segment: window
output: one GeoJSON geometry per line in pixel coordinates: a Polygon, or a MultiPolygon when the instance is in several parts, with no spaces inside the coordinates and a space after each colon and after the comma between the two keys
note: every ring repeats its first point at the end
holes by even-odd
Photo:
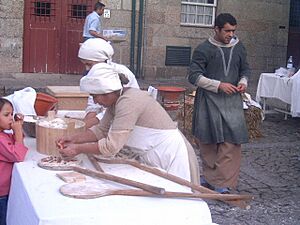
{"type": "Polygon", "coordinates": [[[215,13],[217,2],[217,0],[181,0],[181,24],[183,25],[200,26],[208,26],[210,27],[214,25],[215,13]]]}
{"type": "Polygon", "coordinates": [[[81,19],[85,19],[85,18],[87,15],[87,5],[72,5],[71,16],[72,18],[81,19]]]}
{"type": "Polygon", "coordinates": [[[291,0],[290,5],[290,18],[289,25],[292,27],[296,27],[300,28],[300,1],[295,0],[291,0]]]}
{"type": "Polygon", "coordinates": [[[49,2],[36,1],[35,3],[34,1],[34,15],[39,16],[50,17],[51,15],[51,3],[49,2]]]}

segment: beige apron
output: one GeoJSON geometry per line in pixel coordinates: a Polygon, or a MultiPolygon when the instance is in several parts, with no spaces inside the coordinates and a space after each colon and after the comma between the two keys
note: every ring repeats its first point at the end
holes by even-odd
{"type": "Polygon", "coordinates": [[[126,145],[133,151],[137,153],[140,156],[141,162],[151,166],[158,167],[165,170],[169,173],[180,177],[189,181],[191,180],[187,148],[183,139],[178,129],[165,130],[148,128],[137,126],[135,126],[130,136],[126,145]]]}

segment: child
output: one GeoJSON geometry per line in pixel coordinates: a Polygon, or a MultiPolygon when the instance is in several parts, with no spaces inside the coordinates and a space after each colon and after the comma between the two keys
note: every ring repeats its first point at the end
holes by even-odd
{"type": "Polygon", "coordinates": [[[1,173],[0,180],[0,225],[6,225],[6,218],[7,204],[10,185],[12,170],[14,162],[19,162],[24,160],[26,153],[28,149],[24,146],[23,137],[22,127],[23,121],[23,117],[20,113],[16,115],[16,121],[14,121],[13,116],[13,107],[10,101],[6,99],[0,97],[0,169],[1,173]],[[9,134],[4,132],[4,130],[10,130],[11,128],[14,134],[9,134]]]}

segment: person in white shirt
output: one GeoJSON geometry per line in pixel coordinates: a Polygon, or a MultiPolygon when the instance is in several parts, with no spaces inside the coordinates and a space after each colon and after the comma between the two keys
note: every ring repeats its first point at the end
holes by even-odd
{"type": "Polygon", "coordinates": [[[83,29],[83,37],[84,41],[85,41],[91,38],[101,38],[105,40],[106,40],[102,34],[102,26],[101,15],[103,14],[105,6],[106,5],[100,2],[97,2],[94,7],[94,11],[91,13],[86,17],[83,29]]]}

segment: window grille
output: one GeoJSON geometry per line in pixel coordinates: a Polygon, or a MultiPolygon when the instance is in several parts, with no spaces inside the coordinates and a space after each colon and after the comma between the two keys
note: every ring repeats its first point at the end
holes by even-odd
{"type": "Polygon", "coordinates": [[[191,58],[191,47],[177,46],[166,46],[166,52],[165,65],[168,66],[189,66],[191,58]]]}
{"type": "Polygon", "coordinates": [[[50,17],[52,13],[51,12],[51,2],[41,1],[35,1],[34,4],[34,14],[35,16],[50,17]]]}
{"type": "Polygon", "coordinates": [[[71,16],[72,18],[81,19],[85,19],[87,15],[87,5],[72,5],[71,8],[71,16]]]}
{"type": "Polygon", "coordinates": [[[198,26],[205,26],[210,27],[214,25],[215,14],[217,2],[217,0],[181,0],[181,24],[183,25],[198,26]]]}

